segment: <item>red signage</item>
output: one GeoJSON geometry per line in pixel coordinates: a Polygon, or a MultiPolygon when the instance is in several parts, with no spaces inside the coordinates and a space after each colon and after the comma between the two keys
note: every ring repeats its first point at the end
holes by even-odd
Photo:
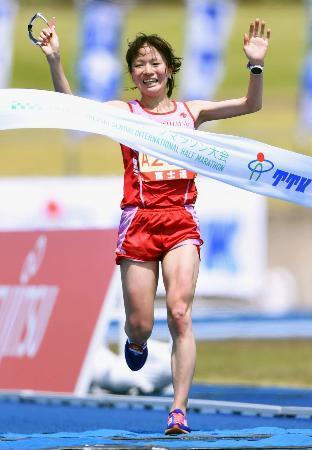
{"type": "Polygon", "coordinates": [[[27,389],[73,393],[83,365],[102,306],[106,296],[115,267],[114,254],[117,232],[114,228],[101,230],[75,230],[30,232],[0,232],[0,389],[27,389]]]}

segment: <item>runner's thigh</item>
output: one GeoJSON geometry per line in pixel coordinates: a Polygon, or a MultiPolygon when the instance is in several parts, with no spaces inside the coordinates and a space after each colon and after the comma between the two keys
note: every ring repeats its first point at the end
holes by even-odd
{"type": "Polygon", "coordinates": [[[154,305],[154,300],[157,288],[159,269],[159,264],[157,261],[139,262],[123,259],[120,264],[122,285],[125,305],[125,310],[127,315],[138,314],[147,318],[153,317],[154,305]]]}
{"type": "Polygon", "coordinates": [[[195,290],[198,275],[199,265],[199,254],[196,246],[191,244],[185,244],[187,245],[182,245],[168,252],[164,257],[162,263],[163,278],[167,296],[167,303],[169,303],[182,300],[188,304],[192,302],[195,290]]]}

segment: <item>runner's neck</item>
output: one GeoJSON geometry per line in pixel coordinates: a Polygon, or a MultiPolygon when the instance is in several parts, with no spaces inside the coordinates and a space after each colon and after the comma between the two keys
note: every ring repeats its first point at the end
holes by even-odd
{"type": "Polygon", "coordinates": [[[140,101],[140,104],[142,108],[148,111],[155,113],[164,113],[171,112],[174,108],[174,104],[166,95],[165,97],[160,99],[158,98],[146,97],[142,97],[140,101]]]}

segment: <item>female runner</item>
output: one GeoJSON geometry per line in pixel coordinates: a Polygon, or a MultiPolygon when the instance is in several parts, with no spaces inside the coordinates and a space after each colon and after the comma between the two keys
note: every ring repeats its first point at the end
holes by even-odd
{"type": "MultiPolygon", "coordinates": [[[[165,286],[168,324],[172,339],[172,378],[174,390],[174,399],[169,414],[165,434],[190,433],[186,418],[188,396],[194,373],[196,352],[194,336],[192,330],[191,310],[199,268],[199,250],[202,243],[194,207],[197,194],[194,174],[121,145],[124,164],[124,195],[121,205],[122,211],[116,253],[116,261],[120,266],[126,316],[125,329],[128,338],[125,344],[125,357],[130,370],[138,370],[144,366],[148,354],[147,343],[152,331],[154,318],[154,302],[158,280],[160,262],[165,286]]],[[[180,102],[171,99],[175,76],[181,65],[181,59],[175,56],[169,43],[157,35],[139,34],[129,45],[126,57],[127,65],[133,81],[139,93],[139,100],[107,102],[112,106],[127,110],[167,125],[195,128],[207,121],[228,118],[258,111],[262,105],[263,66],[271,30],[265,31],[265,23],[257,19],[249,26],[249,33],[244,35],[244,49],[248,62],[247,66],[250,72],[247,94],[240,98],[216,102],[199,100],[180,102]]],[[[55,90],[67,94],[72,93],[61,64],[58,37],[54,25],[42,30],[40,37],[42,51],[46,55],[50,68],[55,90]]]]}

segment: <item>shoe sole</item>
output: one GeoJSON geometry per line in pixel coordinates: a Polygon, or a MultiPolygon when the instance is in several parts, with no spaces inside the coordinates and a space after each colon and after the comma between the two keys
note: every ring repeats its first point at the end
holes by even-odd
{"type": "Polygon", "coordinates": [[[174,435],[185,434],[189,434],[190,432],[186,430],[181,429],[178,425],[174,425],[173,427],[165,430],[165,435],[174,435]]]}

